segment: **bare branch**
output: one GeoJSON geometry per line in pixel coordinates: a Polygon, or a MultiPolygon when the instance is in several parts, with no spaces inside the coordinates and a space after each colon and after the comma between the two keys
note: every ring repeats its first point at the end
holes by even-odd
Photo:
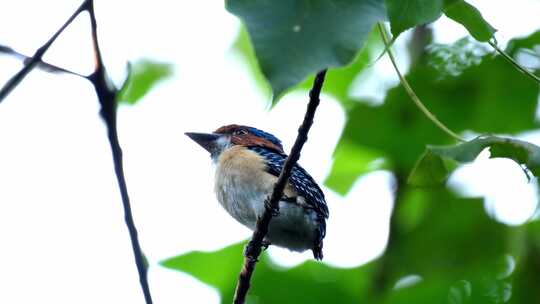
{"type": "Polygon", "coordinates": [[[0,102],[2,102],[7,96],[34,67],[41,61],[44,54],[52,44],[57,38],[74,19],[83,11],[87,10],[88,4],[92,1],[88,0],[85,0],[78,8],[69,18],[55,34],[42,46],[41,46],[23,68],[8,81],[0,91],[0,102]]]}
{"type": "MultiPolygon", "coordinates": [[[[96,62],[94,72],[88,76],[81,76],[89,80],[93,85],[97,95],[101,108],[100,114],[106,125],[113,158],[116,175],[121,194],[124,210],[125,221],[128,228],[135,260],[139,275],[140,284],[144,294],[146,304],[152,304],[152,300],[147,279],[147,267],[139,242],[137,232],[132,215],[129,197],[123,169],[122,151],[119,143],[117,131],[116,102],[117,90],[107,76],[103,62],[97,36],[97,24],[92,0],[85,0],[81,5],[59,30],[41,47],[37,50],[33,57],[29,58],[25,66],[6,83],[0,92],[0,102],[9,94],[32,69],[42,62],[42,57],[55,40],[62,32],[81,12],[85,11],[89,12],[92,32],[92,38],[96,62]]],[[[1,47],[0,52],[14,53],[19,54],[8,48],[1,47]]],[[[55,70],[62,69],[54,67],[55,70]]]]}
{"type": "MultiPolygon", "coordinates": [[[[80,77],[87,79],[87,76],[66,69],[55,65],[50,64],[41,60],[38,60],[35,67],[50,73],[64,73],[80,77]]],[[[0,44],[0,53],[2,53],[13,56],[22,61],[26,66],[33,58],[20,53],[9,47],[0,44]]]]}
{"type": "Polygon", "coordinates": [[[251,241],[247,245],[245,252],[244,264],[240,273],[235,293],[234,304],[243,304],[250,286],[250,281],[258,258],[261,252],[264,238],[268,232],[268,227],[273,215],[279,211],[279,202],[283,195],[283,191],[290,176],[292,169],[298,160],[300,156],[301,149],[308,138],[307,136],[313,122],[314,115],[320,101],[319,97],[327,70],[323,70],[316,75],[312,88],[309,94],[310,98],[303,122],[298,131],[298,135],[292,148],[290,153],[285,162],[283,168],[275,185],[271,195],[265,202],[265,210],[262,216],[258,219],[256,227],[253,233],[251,241]]]}
{"type": "Polygon", "coordinates": [[[151,304],[152,300],[147,277],[147,266],[139,243],[137,230],[133,219],[128,191],[123,169],[123,165],[122,150],[119,141],[117,131],[117,106],[116,99],[118,90],[113,86],[106,73],[102,58],[97,35],[97,24],[94,11],[93,1],[90,1],[87,10],[90,16],[93,44],[96,63],[94,72],[88,78],[93,84],[101,106],[100,114],[106,124],[109,142],[111,147],[115,170],[116,175],[121,194],[123,204],[125,220],[129,233],[136,264],[138,271],[140,284],[144,294],[146,304],[151,304]]]}

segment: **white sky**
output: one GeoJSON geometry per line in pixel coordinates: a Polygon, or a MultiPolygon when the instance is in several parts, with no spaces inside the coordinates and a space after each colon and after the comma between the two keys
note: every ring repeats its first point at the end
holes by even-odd
{"type": "MultiPolygon", "coordinates": [[[[224,10],[222,2],[146,1],[96,1],[100,38],[109,71],[117,81],[124,78],[125,63],[143,57],[175,64],[175,77],[159,85],[134,107],[122,106],[119,110],[119,131],[125,157],[125,168],[134,215],[143,249],[150,260],[150,284],[156,303],[219,303],[218,293],[185,274],[165,269],[157,265],[160,260],[192,250],[214,250],[249,237],[249,231],[229,217],[218,205],[212,192],[213,174],[209,156],[182,134],[187,131],[211,131],[224,124],[236,123],[252,125],[274,133],[290,148],[305,109],[306,94],[289,94],[272,111],[268,111],[268,97],[260,94],[240,57],[229,50],[238,29],[238,21],[224,10]]],[[[84,79],[33,71],[0,106],[0,270],[0,303],[143,303],[111,160],[105,129],[98,116],[99,108],[91,86],[84,79]]],[[[353,267],[374,258],[383,250],[386,241],[392,196],[389,190],[390,173],[376,172],[360,179],[345,198],[325,189],[331,212],[325,248],[325,263],[342,267],[353,267]],[[349,242],[352,232],[357,242],[349,242]]],[[[450,182],[466,195],[488,194],[496,216],[507,223],[521,223],[529,217],[537,198],[534,183],[527,183],[520,169],[509,161],[484,158],[457,171],[450,182]],[[516,200],[515,192],[522,193],[522,199],[516,200]]],[[[81,1],[4,1],[0,2],[0,42],[30,56],[61,25],[81,1]]],[[[344,113],[337,102],[324,95],[300,162],[321,184],[331,167],[331,155],[345,121],[344,113]]],[[[540,27],[540,21],[534,13],[540,11],[540,1],[495,2],[478,0],[472,1],[499,30],[498,39],[503,43],[514,36],[527,34],[540,27]]],[[[87,16],[81,16],[55,44],[44,58],[52,63],[83,73],[91,72],[92,57],[87,16]]],[[[467,34],[461,27],[443,20],[437,23],[436,41],[451,42],[467,34]]],[[[311,257],[271,247],[270,253],[277,263],[291,266],[311,257]]],[[[21,62],[0,55],[0,85],[21,68],[21,62]]],[[[384,78],[390,86],[397,81],[387,61],[382,59],[372,70],[372,80],[384,78]]],[[[538,136],[531,134],[528,139],[539,144],[538,136]]]]}

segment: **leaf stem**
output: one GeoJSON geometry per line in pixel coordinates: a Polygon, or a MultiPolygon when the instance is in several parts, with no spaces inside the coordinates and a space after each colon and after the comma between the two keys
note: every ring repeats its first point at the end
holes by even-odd
{"type": "Polygon", "coordinates": [[[263,214],[258,220],[251,240],[246,247],[244,262],[242,269],[239,276],[233,303],[236,304],[243,304],[250,286],[250,281],[258,258],[261,252],[264,238],[267,234],[270,221],[274,213],[279,212],[279,200],[282,198],[284,189],[294,166],[299,159],[301,150],[304,144],[308,139],[307,135],[313,123],[315,113],[320,101],[319,97],[327,70],[323,70],[316,75],[312,88],[309,94],[310,98],[304,118],[303,122],[299,128],[297,137],[289,155],[286,160],[271,195],[265,202],[265,209],[263,214]]]}
{"type": "Polygon", "coordinates": [[[535,81],[539,83],[540,83],[540,78],[526,69],[522,66],[503,50],[499,48],[497,44],[492,40],[491,39],[488,43],[505,59],[509,62],[518,70],[531,78],[535,81]]]}
{"type": "Polygon", "coordinates": [[[451,130],[445,125],[437,119],[435,115],[429,111],[416,94],[408,82],[402,74],[399,69],[392,51],[390,47],[390,41],[387,36],[386,31],[383,24],[379,22],[377,25],[382,39],[386,47],[388,48],[387,53],[398,76],[402,85],[409,96],[414,103],[425,116],[444,132],[451,137],[461,142],[465,142],[466,140],[451,130]]]}

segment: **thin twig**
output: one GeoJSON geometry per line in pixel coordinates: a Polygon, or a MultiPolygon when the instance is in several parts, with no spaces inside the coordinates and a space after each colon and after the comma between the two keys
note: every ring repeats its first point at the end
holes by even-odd
{"type": "Polygon", "coordinates": [[[152,300],[147,277],[147,266],[139,243],[137,230],[133,219],[129,197],[123,169],[123,165],[122,150],[119,141],[117,131],[117,118],[116,103],[117,89],[113,86],[108,78],[104,67],[97,36],[97,24],[94,11],[93,1],[90,1],[87,9],[90,16],[92,35],[96,64],[94,73],[88,78],[93,84],[101,106],[100,113],[107,127],[109,143],[111,147],[115,170],[116,175],[121,194],[124,210],[125,221],[128,228],[135,260],[139,275],[139,281],[145,297],[146,304],[151,304],[152,300]]]}
{"type": "Polygon", "coordinates": [[[540,78],[526,69],[517,62],[509,55],[503,50],[499,48],[497,44],[493,41],[489,41],[488,43],[504,58],[509,62],[517,69],[524,74],[528,76],[538,83],[540,83],[540,78]]]}
{"type": "MultiPolygon", "coordinates": [[[[64,73],[80,77],[87,79],[87,76],[66,69],[43,61],[44,60],[38,60],[36,64],[36,68],[38,68],[44,71],[52,73],[64,73]]],[[[35,57],[30,57],[20,53],[16,51],[9,47],[0,44],[0,52],[15,57],[20,60],[22,60],[25,65],[29,63],[35,57]]]]}
{"type": "MultiPolygon", "coordinates": [[[[398,67],[394,56],[392,51],[390,47],[388,47],[387,53],[398,76],[403,87],[414,103],[426,117],[434,123],[438,127],[444,132],[458,141],[465,142],[466,140],[451,130],[447,127],[440,121],[436,117],[436,116],[429,111],[415,93],[412,88],[407,81],[400,71],[398,67]]],[[[386,30],[383,24],[378,23],[378,27],[380,34],[385,46],[389,46],[390,43],[388,38],[386,34],[386,30]]]]}
{"type": "Polygon", "coordinates": [[[152,304],[152,300],[147,279],[147,268],[138,239],[137,232],[133,219],[127,187],[123,170],[122,151],[119,143],[117,131],[116,106],[116,98],[118,90],[113,86],[109,80],[104,67],[97,36],[97,24],[92,0],[85,0],[81,5],[62,27],[43,45],[18,73],[9,80],[0,92],[0,102],[7,96],[12,89],[16,87],[27,74],[42,61],[42,57],[49,47],[68,25],[83,11],[87,11],[90,16],[93,46],[95,57],[95,70],[91,75],[87,76],[80,75],[90,81],[93,85],[97,95],[101,108],[100,114],[106,125],[114,162],[115,170],[121,194],[124,209],[125,221],[128,228],[135,260],[139,275],[140,283],[145,298],[146,304],[152,304]]]}
{"type": "Polygon", "coordinates": [[[293,168],[300,156],[301,150],[308,137],[307,136],[310,128],[313,123],[313,118],[320,101],[319,97],[327,70],[323,70],[316,75],[312,88],[309,94],[310,98],[304,119],[302,124],[298,130],[298,135],[292,148],[290,153],[285,162],[283,168],[275,185],[271,195],[265,202],[265,209],[262,216],[258,219],[257,224],[251,239],[246,248],[245,253],[244,263],[238,279],[234,300],[234,304],[243,304],[250,286],[250,281],[258,258],[261,252],[264,238],[268,231],[269,224],[273,215],[279,213],[279,202],[283,195],[283,191],[293,168]]]}
{"type": "Polygon", "coordinates": [[[41,60],[44,54],[52,44],[57,38],[65,29],[81,12],[85,10],[91,0],[85,0],[78,8],[61,27],[44,45],[40,47],[32,57],[25,65],[22,69],[9,80],[0,91],[0,102],[2,102],[5,98],[20,82],[41,60]]]}

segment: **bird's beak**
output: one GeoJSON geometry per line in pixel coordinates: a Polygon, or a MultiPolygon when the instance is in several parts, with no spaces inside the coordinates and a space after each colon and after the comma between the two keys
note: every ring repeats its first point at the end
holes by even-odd
{"type": "Polygon", "coordinates": [[[217,141],[221,136],[222,135],[214,134],[202,133],[186,132],[185,134],[209,152],[214,153],[218,147],[218,143],[217,141]]]}

